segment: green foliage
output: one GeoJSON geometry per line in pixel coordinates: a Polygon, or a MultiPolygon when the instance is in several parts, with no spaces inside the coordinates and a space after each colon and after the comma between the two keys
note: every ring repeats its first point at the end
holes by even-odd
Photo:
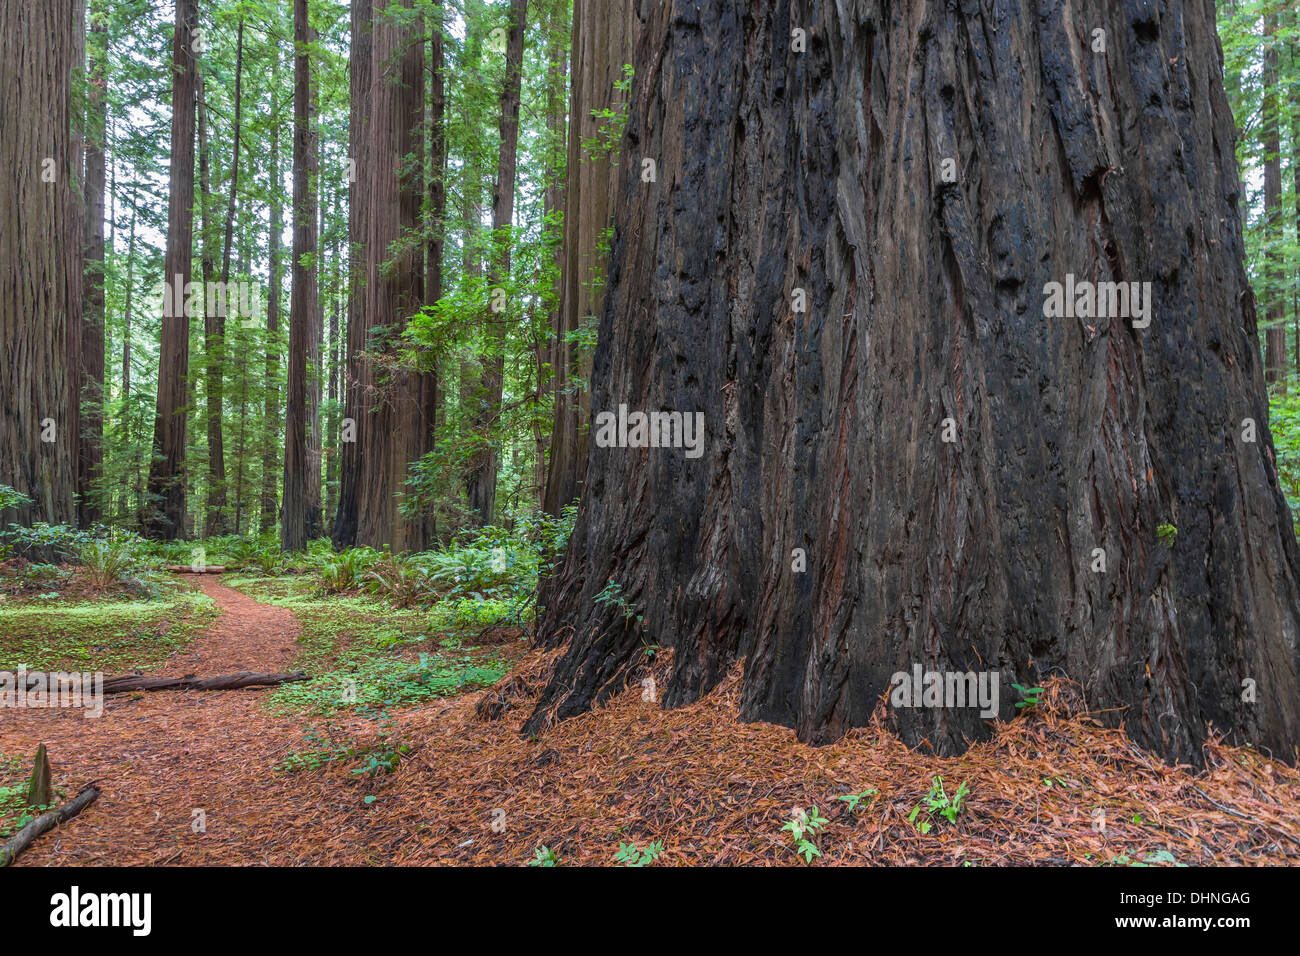
{"type": "Polygon", "coordinates": [[[76,557],[92,586],[102,590],[116,584],[126,582],[139,567],[140,558],[138,553],[141,540],[138,535],[122,529],[116,529],[105,537],[92,540],[76,546],[76,557]]]}
{"type": "Polygon", "coordinates": [[[664,845],[661,841],[651,842],[643,851],[634,843],[620,843],[618,851],[613,860],[622,866],[637,868],[648,866],[656,862],[663,852],[664,845]]]}
{"type": "Polygon", "coordinates": [[[0,484],[0,510],[29,506],[33,504],[33,499],[8,485],[0,484]]]}
{"type": "Polygon", "coordinates": [[[1167,548],[1172,549],[1176,540],[1178,529],[1173,525],[1169,523],[1161,523],[1157,529],[1157,537],[1160,543],[1167,548]]]}
{"type": "Polygon", "coordinates": [[[399,608],[409,607],[423,600],[429,600],[432,596],[431,583],[427,572],[422,565],[403,555],[396,555],[385,552],[370,565],[363,577],[363,584],[370,593],[383,596],[399,608]]]}
{"type": "Polygon", "coordinates": [[[628,95],[635,72],[632,64],[623,64],[623,76],[614,84],[616,90],[620,95],[614,108],[607,107],[592,110],[591,115],[596,121],[596,136],[582,140],[582,148],[590,157],[601,157],[613,159],[613,155],[619,147],[628,120],[629,99],[628,95]]]}
{"type": "Polygon", "coordinates": [[[805,863],[811,863],[813,858],[822,856],[819,846],[820,838],[829,819],[821,815],[817,807],[813,806],[809,812],[797,807],[792,810],[791,818],[782,828],[783,833],[789,831],[797,854],[803,857],[805,863]]]}
{"type": "Polygon", "coordinates": [[[102,598],[86,603],[65,603],[47,600],[34,605],[0,601],[0,669],[10,669],[24,663],[31,669],[60,670],[102,670],[108,673],[125,673],[160,663],[210,626],[219,613],[208,596],[181,587],[164,588],[151,600],[107,600],[102,598]]]}
{"type": "Polygon", "coordinates": [[[936,815],[954,824],[957,818],[964,811],[969,790],[966,781],[962,782],[957,790],[951,797],[946,793],[941,775],[932,778],[932,786],[925,800],[924,817],[918,820],[923,808],[918,805],[909,813],[908,821],[914,825],[921,834],[928,834],[932,828],[932,821],[936,815]]]}
{"type": "Polygon", "coordinates": [[[848,803],[848,813],[853,813],[862,802],[867,800],[870,797],[873,801],[879,790],[871,788],[855,794],[852,793],[839,796],[835,799],[848,803]]]}
{"type": "Polygon", "coordinates": [[[545,845],[540,845],[535,849],[534,856],[529,862],[528,866],[541,867],[554,867],[560,865],[560,859],[554,851],[545,845]]]}
{"type": "Polygon", "coordinates": [[[1024,699],[1015,703],[1016,709],[1025,708],[1031,708],[1041,703],[1040,695],[1044,692],[1042,687],[1026,687],[1017,683],[1010,684],[1024,699]]]}
{"type": "Polygon", "coordinates": [[[26,802],[28,779],[31,769],[30,761],[21,757],[13,757],[0,752],[0,841],[24,826],[49,807],[29,807],[26,802]]]}
{"type": "Polygon", "coordinates": [[[326,593],[334,594],[354,589],[361,585],[363,577],[379,558],[379,553],[370,547],[348,548],[322,563],[320,574],[322,586],[326,593]]]}

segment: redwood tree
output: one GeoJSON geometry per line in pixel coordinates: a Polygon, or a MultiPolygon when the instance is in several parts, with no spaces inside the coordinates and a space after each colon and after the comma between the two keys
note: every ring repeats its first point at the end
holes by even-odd
{"type": "Polygon", "coordinates": [[[316,254],[317,204],[315,191],[318,167],[309,46],[316,37],[308,21],[308,0],[294,0],[294,93],[291,298],[289,324],[289,356],[286,398],[284,474],[281,526],[281,545],[284,551],[298,551],[306,547],[308,527],[308,393],[307,370],[310,342],[317,320],[316,254]]]}
{"type": "MultiPolygon", "coordinates": [[[[488,271],[489,290],[500,289],[509,280],[511,260],[511,238],[517,165],[524,37],[527,13],[527,0],[511,0],[505,56],[506,71],[500,101],[498,166],[493,198],[493,230],[488,271]]],[[[471,473],[467,484],[468,506],[481,526],[492,522],[495,508],[497,474],[500,464],[492,434],[500,414],[504,382],[504,355],[506,335],[506,317],[503,311],[490,311],[486,317],[488,352],[483,358],[475,424],[481,442],[471,459],[471,473]]]]}
{"type": "MultiPolygon", "coordinates": [[[[869,720],[898,671],[996,671],[1001,677],[1000,717],[1014,715],[1011,686],[1063,674],[1081,683],[1089,706],[1165,757],[1199,762],[1207,724],[1282,756],[1300,743],[1300,556],[1274,464],[1253,299],[1245,276],[1233,135],[1210,2],[1173,0],[1160,6],[1030,0],[987,6],[760,0],[744,4],[668,1],[643,6],[609,280],[594,362],[592,412],[627,408],[704,413],[704,455],[690,459],[684,449],[591,447],[580,515],[538,630],[542,645],[568,644],[525,732],[593,706],[635,676],[648,645],[673,648],[666,706],[697,699],[743,658],[742,715],[794,727],[802,739],[824,743],[869,720]],[[1045,318],[1044,288],[1067,277],[1150,283],[1155,308],[1145,329],[1124,318],[1045,318]]],[[[951,752],[992,732],[975,708],[885,708],[904,740],[951,752]]]]}
{"type": "Polygon", "coordinates": [[[543,508],[553,516],[579,497],[587,460],[590,394],[585,385],[591,373],[591,356],[570,338],[587,318],[600,313],[607,254],[604,243],[615,203],[621,169],[613,162],[618,157],[600,149],[584,148],[584,144],[599,143],[610,132],[602,127],[604,118],[618,111],[627,98],[617,85],[623,80],[623,66],[631,62],[635,17],[633,0],[575,0],[571,41],[570,130],[566,168],[564,232],[562,246],[560,301],[555,321],[554,416],[543,508]]]}
{"type": "Polygon", "coordinates": [[[0,221],[0,481],[31,499],[32,504],[0,510],[0,524],[33,522],[74,523],[75,508],[78,384],[68,353],[79,349],[82,320],[82,216],[76,189],[78,152],[74,147],[72,77],[80,58],[81,5],[75,0],[50,0],[40,3],[0,3],[0,85],[6,100],[0,112],[0,166],[7,188],[0,221]]]}
{"type": "Polygon", "coordinates": [[[333,538],[340,544],[390,545],[394,551],[423,549],[430,544],[431,521],[409,519],[400,513],[399,500],[410,463],[432,449],[437,402],[436,373],[399,367],[394,355],[407,322],[424,304],[425,248],[409,239],[418,232],[424,191],[418,163],[410,160],[423,154],[424,53],[413,0],[397,0],[384,6],[354,0],[353,96],[350,141],[358,172],[352,223],[356,268],[362,275],[349,310],[348,355],[350,381],[347,416],[355,420],[357,443],[343,448],[339,509],[333,538]]]}
{"type": "Polygon", "coordinates": [[[84,411],[80,428],[77,459],[78,523],[86,528],[102,518],[98,489],[94,487],[101,474],[103,459],[103,395],[105,371],[104,216],[105,198],[105,143],[107,108],[107,87],[106,64],[108,53],[107,12],[98,4],[92,4],[89,14],[88,71],[85,147],[85,264],[83,286],[84,320],[80,329],[80,398],[84,411]]]}
{"type": "Polygon", "coordinates": [[[153,447],[148,486],[152,501],[146,528],[153,536],[174,539],[185,534],[185,486],[184,477],[188,404],[189,318],[186,314],[185,288],[191,281],[192,261],[197,70],[195,51],[198,0],[176,0],[173,52],[171,151],[164,278],[171,286],[172,315],[163,315],[153,447]]]}

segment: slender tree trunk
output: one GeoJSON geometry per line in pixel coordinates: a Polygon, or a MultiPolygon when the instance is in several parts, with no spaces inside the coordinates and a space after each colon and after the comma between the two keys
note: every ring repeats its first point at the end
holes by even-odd
{"type": "Polygon", "coordinates": [[[137,214],[136,197],[133,189],[131,218],[129,227],[123,312],[123,327],[122,360],[121,368],[123,413],[124,417],[129,417],[129,402],[131,394],[131,384],[132,340],[131,333],[135,240],[137,214]]]}
{"type": "Polygon", "coordinates": [[[318,171],[308,44],[316,39],[307,17],[308,0],[294,0],[295,67],[294,72],[293,219],[292,277],[282,510],[281,544],[284,551],[298,551],[306,547],[308,527],[308,453],[309,423],[307,370],[313,330],[317,318],[316,257],[317,250],[315,185],[318,171]]]}
{"type": "MultiPolygon", "coordinates": [[[[216,309],[205,310],[205,339],[207,406],[208,476],[206,526],[208,536],[224,534],[227,529],[225,513],[227,505],[226,473],[223,437],[226,309],[223,300],[218,297],[216,309]]],[[[237,31],[231,171],[222,254],[220,278],[226,301],[230,299],[230,261],[239,173],[241,122],[241,103],[244,25],[241,18],[237,31]]],[[[205,223],[204,256],[205,273],[210,277],[215,273],[210,253],[212,237],[206,234],[209,193],[207,161],[201,171],[205,223]]],[[[206,131],[200,135],[201,144],[206,152],[206,131]]]]}
{"type": "MultiPolygon", "coordinates": [[[[1300,249],[1300,14],[1294,8],[1289,11],[1288,20],[1292,42],[1290,46],[1291,69],[1290,100],[1290,116],[1292,157],[1291,164],[1294,187],[1294,207],[1297,249],[1300,249]]],[[[1294,365],[1300,374],[1300,276],[1293,273],[1290,277],[1292,288],[1292,303],[1294,350],[1294,365]]]]}
{"type": "Polygon", "coordinates": [[[173,45],[172,121],[169,178],[168,221],[164,274],[172,290],[170,315],[163,315],[152,460],[149,473],[150,517],[146,528],[153,537],[173,539],[185,534],[185,462],[188,401],[189,321],[184,302],[192,271],[194,183],[195,98],[197,85],[197,67],[194,51],[197,10],[196,0],[175,0],[176,15],[173,45]]]}
{"type": "Polygon", "coordinates": [[[338,507],[332,538],[335,547],[342,548],[356,544],[358,525],[358,483],[360,478],[361,454],[358,432],[361,428],[366,391],[359,355],[365,347],[368,327],[364,309],[364,290],[365,252],[363,245],[368,227],[370,151],[368,147],[371,85],[372,13],[371,0],[351,0],[351,43],[349,55],[350,99],[349,126],[349,158],[353,174],[350,178],[348,235],[349,251],[348,311],[344,353],[344,419],[339,450],[340,466],[338,507]]]}
{"type": "Polygon", "coordinates": [[[0,225],[0,338],[6,358],[0,365],[0,482],[31,498],[32,505],[0,509],[0,526],[38,520],[65,525],[75,521],[78,382],[68,364],[68,343],[75,337],[79,343],[82,318],[82,243],[71,238],[82,235],[81,208],[74,188],[78,157],[72,134],[72,74],[79,65],[80,6],[73,0],[48,0],[42,3],[0,3],[0,86],[6,100],[0,114],[0,171],[7,190],[0,225]]]}
{"type": "MultiPolygon", "coordinates": [[[[311,319],[308,341],[307,384],[307,426],[308,432],[306,486],[306,532],[308,541],[320,537],[322,532],[322,424],[321,420],[323,339],[324,331],[324,307],[318,288],[311,319]]],[[[322,250],[325,225],[324,203],[318,189],[319,176],[315,176],[311,184],[313,205],[317,213],[317,231],[314,249],[317,259],[314,275],[320,276],[319,257],[322,250]]],[[[319,124],[313,116],[313,127],[318,146],[321,141],[319,124]]]]}
{"type": "MultiPolygon", "coordinates": [[[[503,289],[510,279],[511,259],[511,227],[513,222],[524,36],[526,27],[527,0],[511,0],[506,53],[506,73],[500,100],[500,144],[493,202],[493,231],[488,272],[489,290],[503,289]]],[[[498,425],[503,394],[505,353],[508,329],[507,312],[490,310],[485,319],[488,343],[480,386],[479,413],[475,425],[482,443],[472,459],[472,476],[469,486],[469,508],[479,526],[490,524],[494,518],[497,476],[500,462],[493,434],[498,425]]]]}
{"type": "Polygon", "coordinates": [[[542,646],[568,645],[524,732],[582,711],[637,678],[647,642],[673,649],[665,707],[699,698],[743,658],[742,716],[792,726],[805,741],[828,742],[881,711],[906,742],[953,753],[993,732],[978,706],[902,706],[897,674],[968,671],[1000,679],[999,717],[1015,715],[1012,681],[1031,687],[1051,673],[1081,682],[1089,708],[1167,758],[1200,763],[1207,724],[1279,757],[1300,743],[1300,557],[1275,468],[1252,300],[1245,271],[1231,115],[1224,93],[1211,5],[1176,1],[1140,13],[1099,0],[986,6],[842,4],[765,0],[743,5],[647,4],[620,175],[621,194],[592,387],[596,424],[578,522],[538,628],[542,646]],[[1050,293],[1069,278],[1150,284],[1149,317],[1057,318],[1050,293]],[[609,427],[620,407],[704,416],[700,443],[677,429],[678,447],[648,447],[648,434],[609,427]],[[1105,30],[1107,53],[1091,51],[1091,29],[1105,30]]]}
{"type": "Polygon", "coordinates": [[[339,456],[338,452],[340,408],[339,381],[339,368],[341,304],[342,273],[337,224],[342,220],[342,190],[335,192],[333,221],[330,239],[332,268],[331,299],[328,340],[328,400],[331,411],[324,446],[321,453],[325,456],[326,484],[326,495],[322,505],[322,522],[326,515],[334,514],[337,504],[339,456]]]}
{"type": "Polygon", "coordinates": [[[1282,271],[1283,216],[1281,200],[1281,145],[1280,141],[1279,46],[1276,36],[1278,24],[1277,13],[1270,13],[1265,17],[1263,61],[1262,145],[1264,150],[1265,254],[1265,355],[1266,381],[1285,391],[1287,369],[1285,295],[1282,271]]]}
{"type": "MultiPolygon", "coordinates": [[[[546,123],[547,137],[546,168],[544,172],[543,215],[547,223],[556,212],[563,212],[563,181],[562,164],[565,153],[566,126],[563,87],[565,68],[562,39],[555,7],[547,9],[545,23],[547,46],[546,123]]],[[[555,381],[554,370],[558,353],[554,338],[541,339],[539,335],[534,344],[536,374],[535,409],[532,417],[535,449],[534,476],[535,494],[539,507],[545,496],[549,434],[541,425],[545,407],[553,404],[555,381]]],[[[561,240],[554,245],[552,264],[557,278],[552,291],[558,291],[563,265],[563,248],[561,240]]],[[[549,329],[553,337],[559,325],[559,301],[557,296],[549,315],[549,329]]],[[[548,230],[547,237],[553,239],[555,230],[548,230]]],[[[562,228],[558,232],[562,240],[562,228]]]]}
{"type": "Polygon", "coordinates": [[[78,523],[86,528],[104,517],[99,501],[102,490],[96,487],[102,474],[103,446],[105,356],[105,246],[103,229],[105,200],[105,140],[107,109],[107,20],[105,12],[96,4],[90,14],[90,29],[85,167],[85,266],[83,289],[84,321],[81,327],[80,400],[83,409],[78,456],[78,523]]]}
{"type": "Polygon", "coordinates": [[[208,475],[203,520],[204,536],[225,534],[224,519],[217,506],[224,507],[224,452],[222,442],[221,402],[224,359],[221,346],[222,336],[219,330],[224,324],[219,312],[217,297],[209,292],[218,278],[216,255],[217,238],[216,225],[212,218],[213,204],[211,181],[211,151],[208,131],[206,93],[202,66],[198,71],[197,100],[197,129],[198,133],[201,248],[201,280],[204,284],[204,343],[203,376],[206,406],[205,421],[208,450],[208,475]]]}
{"type": "MultiPolygon", "coordinates": [[[[122,421],[121,430],[124,441],[129,444],[136,438],[132,431],[131,391],[132,339],[132,303],[134,287],[134,265],[136,225],[138,209],[138,192],[132,187],[131,223],[129,228],[123,313],[122,378],[122,421]]],[[[132,479],[129,487],[123,484],[120,512],[124,517],[134,510],[137,523],[141,520],[141,478],[137,460],[132,463],[131,473],[132,479]],[[133,510],[131,503],[132,491],[136,497],[133,510]]]]}
{"type": "Polygon", "coordinates": [[[608,232],[623,169],[612,161],[618,157],[601,149],[586,151],[582,143],[600,143],[608,134],[599,118],[621,111],[628,98],[619,88],[624,65],[632,60],[635,17],[633,0],[575,0],[571,50],[570,132],[567,153],[561,297],[557,316],[554,370],[555,408],[546,488],[542,508],[553,516],[580,496],[587,460],[590,395],[586,384],[591,374],[591,352],[568,339],[586,320],[601,313],[608,256],[608,232]]]}
{"type": "MultiPolygon", "coordinates": [[[[278,500],[276,487],[279,470],[279,394],[277,384],[280,362],[277,344],[280,332],[281,271],[280,252],[283,226],[282,195],[282,181],[279,162],[279,123],[271,124],[269,165],[270,229],[268,248],[267,350],[264,369],[265,379],[260,530],[264,533],[274,529],[277,520],[278,500]]],[[[279,117],[280,103],[278,96],[279,51],[272,53],[272,83],[271,106],[273,117],[279,117]]]]}
{"type": "MultiPolygon", "coordinates": [[[[430,81],[428,131],[428,177],[427,182],[429,215],[425,261],[425,304],[433,306],[443,295],[442,273],[446,234],[447,125],[446,106],[445,10],[443,0],[435,0],[429,14],[430,43],[428,76],[430,81]]],[[[430,357],[431,370],[426,377],[428,405],[426,415],[423,449],[416,449],[419,456],[434,448],[443,416],[444,390],[440,355],[430,357]]],[[[431,546],[437,537],[437,521],[430,518],[423,529],[424,547],[431,546]]]]}

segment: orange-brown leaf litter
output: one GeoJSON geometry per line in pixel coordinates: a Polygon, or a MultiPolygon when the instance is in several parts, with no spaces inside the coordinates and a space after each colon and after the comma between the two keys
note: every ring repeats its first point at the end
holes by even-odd
{"type": "MultiPolygon", "coordinates": [[[[518,733],[555,652],[532,651],[495,688],[397,710],[383,734],[411,748],[394,771],[370,780],[353,760],[288,774],[275,768],[303,745],[308,716],[271,714],[260,690],[165,692],[109,697],[98,720],[70,710],[0,711],[0,753],[28,755],[47,742],[57,785],[70,794],[97,780],[104,795],[81,815],[38,840],[16,865],[339,865],[524,864],[540,844],[550,847],[564,864],[611,864],[620,843],[664,843],[660,864],[802,865],[783,826],[795,810],[816,807],[830,820],[817,842],[823,855],[815,864],[1088,865],[1169,860],[1187,864],[1296,864],[1300,858],[1300,772],[1287,763],[1213,740],[1206,744],[1207,770],[1167,766],[1079,710],[1071,685],[1049,681],[1042,706],[998,728],[994,738],[950,759],[908,748],[880,725],[854,730],[833,746],[806,747],[786,727],[738,721],[739,670],[696,704],[664,711],[635,685],[598,710],[563,722],[535,740],[518,733]],[[965,780],[968,805],[953,824],[936,816],[927,835],[907,820],[938,774],[949,795],[965,780]],[[851,812],[837,796],[876,789],[851,812]]],[[[292,670],[298,626],[289,610],[261,604],[211,578],[193,579],[223,610],[216,624],[158,671],[169,675],[292,670]]],[[[336,722],[337,731],[362,744],[380,733],[374,721],[351,715],[336,722]]],[[[653,670],[662,682],[668,663],[663,652],[653,670]]]]}

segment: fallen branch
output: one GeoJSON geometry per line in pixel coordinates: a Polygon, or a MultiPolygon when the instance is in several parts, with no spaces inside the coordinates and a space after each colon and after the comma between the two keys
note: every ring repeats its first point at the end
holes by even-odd
{"type": "Polygon", "coordinates": [[[205,566],[199,567],[180,565],[167,565],[166,570],[170,572],[193,574],[225,573],[227,570],[227,566],[205,566]]]}
{"type": "Polygon", "coordinates": [[[139,675],[128,675],[104,679],[102,690],[104,695],[135,691],[180,690],[224,690],[255,686],[266,686],[311,679],[302,671],[291,673],[265,673],[242,671],[231,674],[204,678],[188,675],[179,678],[169,677],[151,677],[139,675]]]}
{"type": "Polygon", "coordinates": [[[11,837],[7,842],[0,846],[0,868],[9,865],[41,835],[74,817],[100,796],[100,790],[93,784],[88,784],[73,800],[60,809],[45,813],[33,820],[11,837]]]}

